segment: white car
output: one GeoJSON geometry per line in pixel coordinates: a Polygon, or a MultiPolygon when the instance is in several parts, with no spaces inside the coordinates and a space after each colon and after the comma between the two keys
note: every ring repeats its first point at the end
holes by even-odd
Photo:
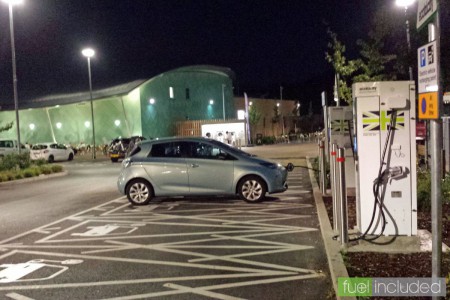
{"type": "MultiPolygon", "coordinates": [[[[16,153],[18,153],[18,144],[17,140],[9,139],[0,139],[0,158],[9,154],[16,153]]],[[[22,143],[21,145],[21,151],[26,152],[24,151],[28,151],[22,143]]]]}
{"type": "Polygon", "coordinates": [[[55,143],[40,143],[32,146],[30,153],[31,160],[43,159],[49,162],[60,161],[68,160],[69,161],[73,160],[74,156],[74,150],[69,147],[64,146],[66,145],[55,143]]]}

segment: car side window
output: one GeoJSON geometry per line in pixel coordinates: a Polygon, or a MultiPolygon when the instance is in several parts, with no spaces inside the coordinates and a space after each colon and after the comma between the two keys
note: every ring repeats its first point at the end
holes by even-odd
{"type": "Polygon", "coordinates": [[[179,143],[162,143],[160,144],[156,144],[152,145],[152,148],[150,152],[150,156],[153,157],[181,157],[181,144],[179,143]]]}
{"type": "Polygon", "coordinates": [[[193,142],[195,143],[190,143],[191,156],[189,157],[195,158],[206,159],[229,160],[234,160],[234,157],[233,157],[227,153],[222,149],[216,146],[205,143],[199,142],[193,142]]]}

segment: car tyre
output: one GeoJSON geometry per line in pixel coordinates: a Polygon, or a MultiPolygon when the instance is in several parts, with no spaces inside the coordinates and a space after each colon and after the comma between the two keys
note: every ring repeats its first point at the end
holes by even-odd
{"type": "Polygon", "coordinates": [[[245,201],[250,203],[254,203],[262,201],[265,197],[267,190],[265,182],[260,177],[254,176],[249,176],[244,178],[239,182],[238,187],[238,192],[240,197],[245,201]]]}
{"type": "Polygon", "coordinates": [[[117,162],[118,162],[118,158],[111,158],[111,162],[114,162],[112,163],[117,162]]]}
{"type": "Polygon", "coordinates": [[[150,184],[146,181],[142,179],[135,179],[128,184],[126,190],[126,194],[129,201],[134,205],[145,205],[149,203],[153,197],[153,190],[150,184]]]}
{"type": "Polygon", "coordinates": [[[48,158],[48,162],[51,163],[55,162],[54,161],[54,156],[52,155],[51,154],[48,158]]]}
{"type": "Polygon", "coordinates": [[[74,157],[75,156],[71,153],[70,152],[68,159],[68,161],[72,161],[74,157]]]}

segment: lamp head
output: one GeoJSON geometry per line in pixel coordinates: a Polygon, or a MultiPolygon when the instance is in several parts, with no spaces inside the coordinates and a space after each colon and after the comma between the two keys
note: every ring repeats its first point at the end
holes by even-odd
{"type": "Polygon", "coordinates": [[[82,55],[89,58],[94,56],[95,55],[95,51],[94,50],[90,48],[87,48],[82,50],[82,55]]]}
{"type": "Polygon", "coordinates": [[[395,2],[397,6],[403,7],[407,7],[412,5],[415,1],[416,0],[396,0],[396,2],[395,2]]]}
{"type": "Polygon", "coordinates": [[[23,0],[4,0],[2,1],[10,5],[22,4],[23,2],[23,0]]]}

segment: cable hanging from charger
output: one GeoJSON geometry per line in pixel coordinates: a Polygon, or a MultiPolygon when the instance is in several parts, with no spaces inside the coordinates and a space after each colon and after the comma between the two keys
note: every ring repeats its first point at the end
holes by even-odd
{"type": "Polygon", "coordinates": [[[392,109],[389,125],[388,132],[385,142],[377,177],[374,181],[373,187],[374,203],[373,211],[370,223],[364,233],[357,237],[349,240],[350,242],[355,241],[362,239],[369,241],[373,241],[380,237],[384,232],[386,225],[386,217],[384,211],[383,204],[383,200],[380,196],[380,187],[383,182],[386,175],[390,173],[390,169],[383,170],[385,163],[385,159],[387,150],[391,137],[392,132],[395,128],[395,126],[397,111],[392,109]],[[382,223],[382,227],[380,233],[374,237],[370,238],[365,238],[373,225],[376,215],[377,207],[379,208],[381,216],[382,223]]]}

